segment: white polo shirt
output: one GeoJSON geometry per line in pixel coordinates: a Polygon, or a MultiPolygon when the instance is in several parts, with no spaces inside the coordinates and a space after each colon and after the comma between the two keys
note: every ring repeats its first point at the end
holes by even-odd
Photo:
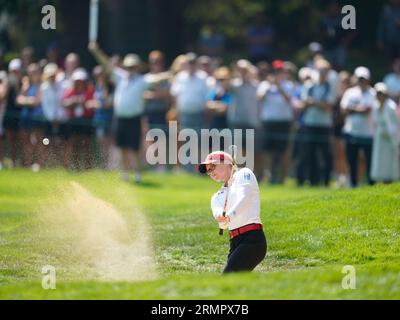
{"type": "MultiPolygon", "coordinates": [[[[355,86],[346,90],[343,95],[341,102],[341,109],[345,110],[360,105],[367,109],[372,109],[375,102],[375,90],[371,87],[363,92],[359,86],[355,86]]],[[[371,113],[368,114],[350,114],[346,116],[345,123],[343,130],[344,133],[349,134],[355,137],[373,137],[373,129],[372,118],[371,113]]]]}
{"type": "Polygon", "coordinates": [[[197,71],[192,75],[187,71],[180,71],[177,75],[171,87],[171,94],[176,97],[177,103],[177,111],[185,113],[198,113],[204,111],[207,100],[209,89],[207,82],[207,74],[202,71],[197,71]]]}
{"type": "MultiPolygon", "coordinates": [[[[292,105],[286,101],[282,94],[279,91],[277,85],[271,84],[267,81],[262,81],[257,90],[257,97],[263,97],[260,118],[263,121],[292,121],[294,113],[292,105]]],[[[282,81],[281,86],[284,92],[293,100],[295,95],[296,87],[293,82],[289,81],[282,81]]]]}
{"type": "MultiPolygon", "coordinates": [[[[250,169],[246,168],[242,168],[234,173],[228,185],[230,185],[226,210],[226,216],[229,216],[230,220],[228,227],[230,231],[246,225],[254,223],[261,224],[260,213],[260,193],[256,177],[250,169]]],[[[223,186],[219,191],[212,196],[211,203],[211,207],[214,218],[216,219],[223,214],[225,200],[228,188],[223,186]]]]}
{"type": "Polygon", "coordinates": [[[45,116],[47,120],[52,122],[55,121],[65,121],[67,117],[66,113],[61,101],[62,94],[63,92],[61,83],[57,82],[53,84],[48,81],[41,84],[42,98],[41,104],[45,116]]]}
{"type": "Polygon", "coordinates": [[[144,114],[144,100],[143,95],[148,86],[145,80],[144,76],[139,74],[131,77],[128,72],[120,68],[114,68],[112,74],[114,83],[116,87],[114,97],[114,111],[116,116],[123,118],[128,118],[144,114]]]}

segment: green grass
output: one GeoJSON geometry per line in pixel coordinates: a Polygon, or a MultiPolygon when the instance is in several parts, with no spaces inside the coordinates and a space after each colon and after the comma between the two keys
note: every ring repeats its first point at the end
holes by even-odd
{"type": "MultiPolygon", "coordinates": [[[[352,190],[340,190],[313,188],[297,188],[289,184],[283,187],[261,185],[262,203],[262,217],[268,242],[267,257],[254,273],[221,276],[228,249],[227,235],[220,237],[209,207],[210,196],[219,186],[203,177],[149,173],[144,176],[144,183],[140,186],[120,182],[116,173],[93,172],[74,174],[58,171],[46,171],[36,174],[22,170],[0,171],[0,299],[245,299],[400,299],[400,184],[380,185],[352,190]],[[140,208],[151,228],[152,245],[157,263],[158,276],[155,280],[138,282],[99,281],[87,276],[93,269],[74,247],[73,235],[61,229],[52,233],[52,224],[41,208],[57,205],[68,191],[69,181],[77,181],[94,195],[114,205],[127,221],[131,230],[135,231],[135,220],[132,212],[140,208]],[[43,290],[41,286],[41,267],[49,263],[57,268],[57,290],[43,290]],[[344,290],[341,285],[343,276],[342,270],[343,265],[353,265],[356,270],[356,290],[344,290]]],[[[61,217],[59,221],[68,223],[68,217],[61,217]]]]}

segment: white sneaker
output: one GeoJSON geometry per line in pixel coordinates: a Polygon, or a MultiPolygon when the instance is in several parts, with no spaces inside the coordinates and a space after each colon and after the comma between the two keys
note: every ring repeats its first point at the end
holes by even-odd
{"type": "Polygon", "coordinates": [[[36,163],[34,163],[31,168],[34,173],[35,171],[35,173],[40,171],[40,165],[36,163]]]}
{"type": "Polygon", "coordinates": [[[336,187],[339,188],[343,188],[348,186],[347,178],[346,175],[342,175],[344,174],[340,175],[339,176],[336,182],[336,187]]]}

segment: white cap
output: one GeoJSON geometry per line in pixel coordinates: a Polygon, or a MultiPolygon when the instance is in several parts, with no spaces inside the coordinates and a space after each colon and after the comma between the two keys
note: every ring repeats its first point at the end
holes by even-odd
{"type": "Polygon", "coordinates": [[[7,78],[7,74],[6,71],[2,71],[4,70],[0,71],[0,80],[3,80],[7,78]]]}
{"type": "Polygon", "coordinates": [[[386,84],[382,82],[379,82],[375,84],[374,88],[378,94],[378,92],[380,92],[384,94],[387,94],[387,86],[386,84]]]}
{"type": "Polygon", "coordinates": [[[79,68],[75,70],[72,75],[71,78],[73,81],[80,81],[78,80],[84,81],[88,80],[88,75],[84,68],[79,68]]]}
{"type": "Polygon", "coordinates": [[[309,51],[313,53],[321,52],[323,49],[322,45],[320,43],[316,42],[311,42],[308,46],[309,51]]]}
{"type": "Polygon", "coordinates": [[[311,68],[307,67],[303,67],[299,69],[298,76],[300,80],[305,80],[307,78],[312,78],[313,76],[313,70],[311,68]]]}
{"type": "Polygon", "coordinates": [[[9,64],[9,71],[20,71],[22,67],[22,60],[17,58],[16,59],[12,59],[9,64]]]}
{"type": "Polygon", "coordinates": [[[248,60],[244,59],[241,59],[237,61],[237,67],[244,69],[246,69],[250,68],[251,64],[248,60]]]}
{"type": "Polygon", "coordinates": [[[52,76],[56,75],[58,70],[58,66],[54,63],[49,63],[45,66],[44,71],[44,75],[49,77],[52,76]]]}
{"type": "Polygon", "coordinates": [[[359,78],[363,78],[367,80],[370,80],[370,70],[368,68],[361,66],[359,67],[357,67],[354,72],[355,77],[359,78]]]}
{"type": "Polygon", "coordinates": [[[138,55],[134,54],[127,54],[124,59],[122,65],[127,68],[132,67],[139,66],[140,64],[140,59],[138,55]]]}

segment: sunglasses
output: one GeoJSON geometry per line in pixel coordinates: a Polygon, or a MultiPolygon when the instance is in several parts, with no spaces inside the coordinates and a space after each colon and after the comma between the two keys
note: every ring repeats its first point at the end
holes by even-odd
{"type": "Polygon", "coordinates": [[[206,171],[207,175],[209,175],[215,170],[216,166],[215,164],[210,164],[207,169],[206,171]]]}

